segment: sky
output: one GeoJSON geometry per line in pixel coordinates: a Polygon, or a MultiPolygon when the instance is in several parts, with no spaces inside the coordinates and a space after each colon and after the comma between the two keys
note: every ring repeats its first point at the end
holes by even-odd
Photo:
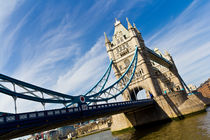
{"type": "MultiPolygon", "coordinates": [[[[166,0],[114,0],[58,0],[12,0],[10,1],[0,0],[0,73],[43,87],[71,95],[79,95],[84,93],[96,83],[104,73],[109,63],[109,59],[106,50],[103,33],[105,32],[111,40],[114,30],[114,26],[115,18],[121,21],[124,26],[127,27],[126,16],[131,23],[135,23],[137,27],[141,32],[147,47],[152,49],[159,48],[162,52],[166,50],[173,56],[179,72],[186,83],[198,86],[210,77],[210,1],[204,0],[203,1],[183,0],[170,1],[166,0]]],[[[36,110],[40,110],[41,105],[35,105],[31,102],[19,99],[17,100],[18,112],[22,112],[36,110]]],[[[0,96],[0,111],[14,112],[14,107],[12,98],[2,94],[0,96]]]]}

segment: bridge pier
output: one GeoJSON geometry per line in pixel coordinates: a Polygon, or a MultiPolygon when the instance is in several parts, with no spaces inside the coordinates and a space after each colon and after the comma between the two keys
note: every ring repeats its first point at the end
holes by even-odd
{"type": "Polygon", "coordinates": [[[152,107],[146,108],[142,110],[137,110],[134,112],[128,112],[117,114],[112,116],[112,122],[111,131],[114,132],[119,131],[130,128],[136,128],[134,127],[143,125],[160,121],[168,120],[178,118],[178,119],[182,119],[186,115],[205,110],[205,104],[202,99],[198,96],[194,95],[187,96],[186,92],[175,92],[165,95],[161,95],[153,98],[156,102],[156,104],[152,107]]]}

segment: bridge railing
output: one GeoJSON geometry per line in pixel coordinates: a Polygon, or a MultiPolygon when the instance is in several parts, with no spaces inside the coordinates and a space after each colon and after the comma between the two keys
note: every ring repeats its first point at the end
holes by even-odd
{"type": "Polygon", "coordinates": [[[0,125],[2,124],[15,122],[19,121],[23,121],[33,119],[44,118],[57,116],[62,115],[68,115],[85,111],[95,111],[107,109],[115,107],[118,107],[130,105],[146,101],[147,99],[143,100],[131,101],[121,102],[117,102],[113,103],[105,104],[94,105],[77,107],[67,108],[61,109],[49,110],[34,112],[23,113],[15,114],[9,114],[4,116],[0,116],[0,125]]]}

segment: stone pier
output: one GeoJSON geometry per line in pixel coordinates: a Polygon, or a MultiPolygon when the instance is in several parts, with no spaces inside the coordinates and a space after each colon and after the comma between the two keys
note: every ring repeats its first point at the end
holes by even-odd
{"type": "MultiPolygon", "coordinates": [[[[119,131],[130,128],[134,128],[137,126],[145,125],[148,124],[160,121],[168,120],[177,118],[180,119],[184,118],[185,115],[187,115],[201,111],[205,111],[206,106],[205,102],[201,100],[202,96],[199,94],[197,95],[195,94],[187,96],[188,95],[182,92],[175,92],[165,95],[161,95],[154,98],[156,102],[156,103],[153,107],[149,108],[145,108],[144,110],[137,110],[134,112],[129,112],[117,114],[112,116],[112,122],[111,131],[114,132],[119,131]]],[[[210,101],[210,98],[205,101],[210,101]]]]}

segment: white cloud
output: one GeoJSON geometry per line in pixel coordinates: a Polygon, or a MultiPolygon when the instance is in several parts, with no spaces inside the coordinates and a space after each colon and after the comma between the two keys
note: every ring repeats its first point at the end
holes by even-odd
{"type": "Polygon", "coordinates": [[[210,6],[210,2],[193,1],[177,18],[170,22],[158,32],[149,38],[147,43],[149,46],[156,47],[169,50],[173,57],[181,75],[185,79],[186,83],[192,82],[192,84],[199,85],[201,81],[203,81],[210,76],[210,71],[209,73],[210,66],[206,66],[205,64],[209,63],[210,49],[210,43],[208,38],[210,38],[209,31],[210,33],[210,18],[208,18],[210,14],[209,8],[210,6]],[[195,75],[188,74],[192,73],[195,75]]]}
{"type": "Polygon", "coordinates": [[[18,6],[21,4],[20,0],[9,1],[5,2],[4,0],[0,0],[0,12],[1,10],[0,15],[0,32],[4,31],[2,30],[8,25],[6,24],[5,24],[10,16],[17,7],[18,6]]]}
{"type": "Polygon", "coordinates": [[[87,87],[91,88],[92,87],[97,79],[98,81],[105,71],[105,70],[108,65],[107,61],[108,59],[104,43],[104,38],[100,37],[96,43],[92,48],[76,61],[72,68],[65,74],[64,75],[60,75],[54,88],[55,89],[65,93],[70,92],[71,96],[73,94],[77,95],[80,94],[85,94],[83,93],[87,87]]]}
{"type": "MultiPolygon", "coordinates": [[[[107,4],[105,0],[104,2],[98,2],[91,6],[87,12],[79,15],[84,18],[78,18],[79,14],[78,9],[72,13],[77,13],[77,15],[64,15],[62,20],[58,26],[49,29],[37,38],[39,38],[34,43],[30,37],[22,41],[24,46],[21,49],[21,60],[12,76],[19,79],[62,92],[74,95],[84,94],[89,89],[98,81],[105,71],[109,60],[106,51],[103,37],[99,37],[97,41],[89,51],[83,46],[82,42],[78,42],[78,38],[82,36],[84,32],[88,31],[90,27],[97,25],[96,23],[104,16],[109,9],[116,1],[109,1],[107,4]],[[80,30],[75,31],[74,29],[75,25],[84,23],[87,25],[81,26],[80,30]]],[[[208,63],[210,53],[208,47],[210,44],[208,40],[210,28],[208,25],[210,24],[210,19],[206,17],[210,14],[208,8],[210,4],[209,3],[197,6],[198,2],[195,1],[178,17],[173,21],[169,23],[157,33],[149,39],[145,39],[151,46],[158,47],[161,49],[165,48],[170,50],[174,58],[180,72],[184,76],[184,80],[192,82],[196,84],[202,80],[197,78],[209,75],[209,66],[204,64],[208,63]],[[200,61],[199,64],[195,62],[200,61]]],[[[27,21],[27,16],[30,12],[17,24],[16,28],[12,29],[5,37],[4,46],[8,46],[3,50],[2,43],[0,47],[0,70],[3,69],[3,65],[8,61],[1,58],[9,59],[10,53],[14,44],[13,40],[17,37],[17,32],[22,29],[23,31],[23,26],[27,21]]],[[[3,8],[9,10],[4,13],[0,13],[0,31],[5,29],[1,23],[6,22],[9,16],[14,10],[17,5],[17,2],[11,3],[9,8],[3,8]]],[[[0,102],[0,110],[13,111],[13,105],[8,109],[6,109],[8,103],[13,104],[12,98],[10,97],[6,98],[1,95],[0,102]]],[[[30,102],[19,100],[18,106],[21,108],[19,111],[29,110],[34,105],[30,102]]],[[[46,28],[48,24],[54,20],[49,20],[45,23],[45,19],[47,19],[50,14],[46,13],[40,16],[41,20],[40,25],[42,29],[46,28]]],[[[130,3],[127,7],[118,13],[118,17],[122,16],[126,12],[134,6],[138,0],[130,3]]],[[[36,108],[42,109],[40,105],[36,108]]],[[[110,81],[114,81],[113,76],[110,81]]]]}
{"type": "Polygon", "coordinates": [[[2,0],[0,2],[0,37],[0,70],[2,71],[4,66],[7,62],[12,52],[12,46],[14,42],[14,36],[16,33],[24,23],[25,18],[22,19],[20,23],[18,23],[14,30],[10,31],[11,32],[5,31],[8,26],[9,24],[10,26],[10,19],[9,19],[11,14],[15,11],[22,2],[18,1],[20,0],[14,1],[12,1],[6,2],[2,0]]]}
{"type": "Polygon", "coordinates": [[[69,67],[67,66],[63,66],[66,68],[61,68],[58,64],[59,62],[66,61],[70,58],[78,54],[80,49],[76,43],[75,44],[74,39],[78,38],[81,34],[81,32],[74,33],[71,29],[72,28],[71,23],[72,22],[67,20],[65,16],[58,26],[49,30],[44,33],[37,39],[35,43],[30,40],[33,40],[33,38],[26,38],[24,42],[24,46],[21,49],[21,54],[22,58],[20,61],[20,63],[16,69],[14,75],[13,73],[13,77],[15,77],[24,81],[31,82],[34,84],[37,84],[41,86],[46,85],[49,89],[53,82],[64,69],[69,67]]]}

